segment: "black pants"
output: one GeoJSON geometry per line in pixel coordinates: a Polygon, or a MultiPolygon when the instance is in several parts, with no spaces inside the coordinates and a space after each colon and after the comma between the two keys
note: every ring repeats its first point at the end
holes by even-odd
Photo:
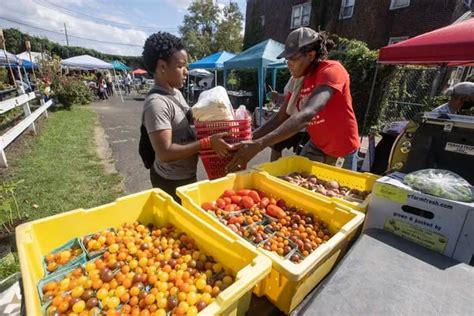
{"type": "Polygon", "coordinates": [[[189,184],[193,183],[197,181],[196,176],[193,177],[193,178],[181,180],[170,180],[162,177],[155,172],[153,165],[150,169],[150,177],[153,188],[159,188],[169,194],[179,203],[182,202],[176,194],[176,188],[189,184]]]}

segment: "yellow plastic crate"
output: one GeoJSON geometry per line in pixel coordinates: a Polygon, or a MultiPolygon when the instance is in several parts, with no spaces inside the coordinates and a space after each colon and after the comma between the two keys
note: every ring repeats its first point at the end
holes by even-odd
{"type": "Polygon", "coordinates": [[[44,254],[74,237],[80,236],[111,227],[117,227],[126,222],[138,221],[146,224],[151,223],[161,226],[171,224],[195,239],[197,246],[228,268],[236,275],[235,282],[231,286],[220,293],[216,300],[202,311],[199,315],[243,315],[248,310],[253,288],[271,271],[271,263],[269,259],[255,251],[240,241],[230,238],[214,229],[187,211],[163,191],[155,189],[119,198],[115,202],[87,210],[80,209],[42,219],[27,223],[17,227],[16,233],[17,243],[23,281],[27,315],[41,315],[41,308],[37,290],[37,283],[43,276],[42,259],[44,254]]]}
{"type": "Polygon", "coordinates": [[[227,189],[238,190],[248,188],[253,188],[283,199],[290,205],[299,208],[317,215],[328,224],[332,236],[330,240],[318,248],[300,263],[296,264],[279,256],[275,253],[258,248],[259,251],[269,257],[273,264],[271,273],[255,288],[254,293],[259,296],[264,295],[285,313],[291,312],[303,299],[322,279],[331,269],[339,258],[344,254],[348,244],[355,235],[358,228],[363,224],[364,214],[328,200],[319,198],[310,192],[285,185],[262,173],[249,171],[235,174],[230,174],[226,177],[211,181],[203,181],[178,188],[177,193],[181,199],[184,207],[227,235],[244,242],[250,247],[254,248],[254,246],[241,237],[231,231],[214,216],[209,214],[200,207],[202,203],[216,200],[227,189]]]}
{"type": "Polygon", "coordinates": [[[299,156],[288,156],[280,159],[276,161],[262,164],[255,167],[255,170],[267,173],[275,178],[276,180],[291,186],[297,187],[301,190],[305,190],[323,198],[329,199],[356,210],[366,213],[370,196],[369,196],[362,202],[356,202],[336,197],[330,198],[318,193],[308,190],[276,177],[288,175],[293,172],[305,172],[314,175],[323,180],[334,180],[338,181],[340,185],[345,186],[362,191],[372,191],[372,187],[379,176],[369,173],[362,173],[340,168],[317,162],[312,161],[305,157],[299,156]]]}

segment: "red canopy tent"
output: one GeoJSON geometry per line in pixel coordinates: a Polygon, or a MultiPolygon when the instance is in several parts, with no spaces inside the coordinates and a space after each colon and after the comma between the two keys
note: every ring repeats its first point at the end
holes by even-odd
{"type": "Polygon", "coordinates": [[[137,75],[141,75],[149,73],[146,70],[139,68],[134,70],[133,69],[132,74],[137,75]]]}
{"type": "MultiPolygon", "coordinates": [[[[425,33],[398,43],[386,46],[380,49],[379,56],[366,111],[363,124],[364,131],[367,121],[378,71],[379,64],[405,64],[450,66],[466,65],[470,65],[474,64],[474,18],[469,17],[467,20],[425,33]]],[[[435,80],[433,92],[439,83],[439,80],[435,80]]]]}
{"type": "Polygon", "coordinates": [[[378,62],[384,64],[439,64],[458,65],[474,63],[474,17],[465,21],[447,26],[415,37],[392,45],[386,46],[380,49],[378,62]]]}

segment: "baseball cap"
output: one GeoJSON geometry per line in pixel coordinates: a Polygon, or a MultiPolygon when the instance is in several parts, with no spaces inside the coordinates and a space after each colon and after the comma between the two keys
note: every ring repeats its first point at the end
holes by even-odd
{"type": "Polygon", "coordinates": [[[474,96],[474,83],[470,82],[461,82],[446,90],[445,94],[449,96],[454,95],[463,95],[474,96]]]}
{"type": "Polygon", "coordinates": [[[316,42],[319,38],[319,33],[312,29],[307,27],[300,27],[289,34],[286,40],[285,47],[284,51],[276,58],[288,58],[294,55],[303,47],[309,44],[316,42]]]}

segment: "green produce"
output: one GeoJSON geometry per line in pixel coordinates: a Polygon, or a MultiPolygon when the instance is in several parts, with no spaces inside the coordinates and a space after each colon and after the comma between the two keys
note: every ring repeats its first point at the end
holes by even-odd
{"type": "Polygon", "coordinates": [[[404,181],[407,185],[416,190],[418,190],[424,193],[439,197],[462,202],[471,202],[473,198],[472,186],[464,179],[455,173],[447,170],[435,169],[425,169],[413,172],[405,176],[404,181]]]}

